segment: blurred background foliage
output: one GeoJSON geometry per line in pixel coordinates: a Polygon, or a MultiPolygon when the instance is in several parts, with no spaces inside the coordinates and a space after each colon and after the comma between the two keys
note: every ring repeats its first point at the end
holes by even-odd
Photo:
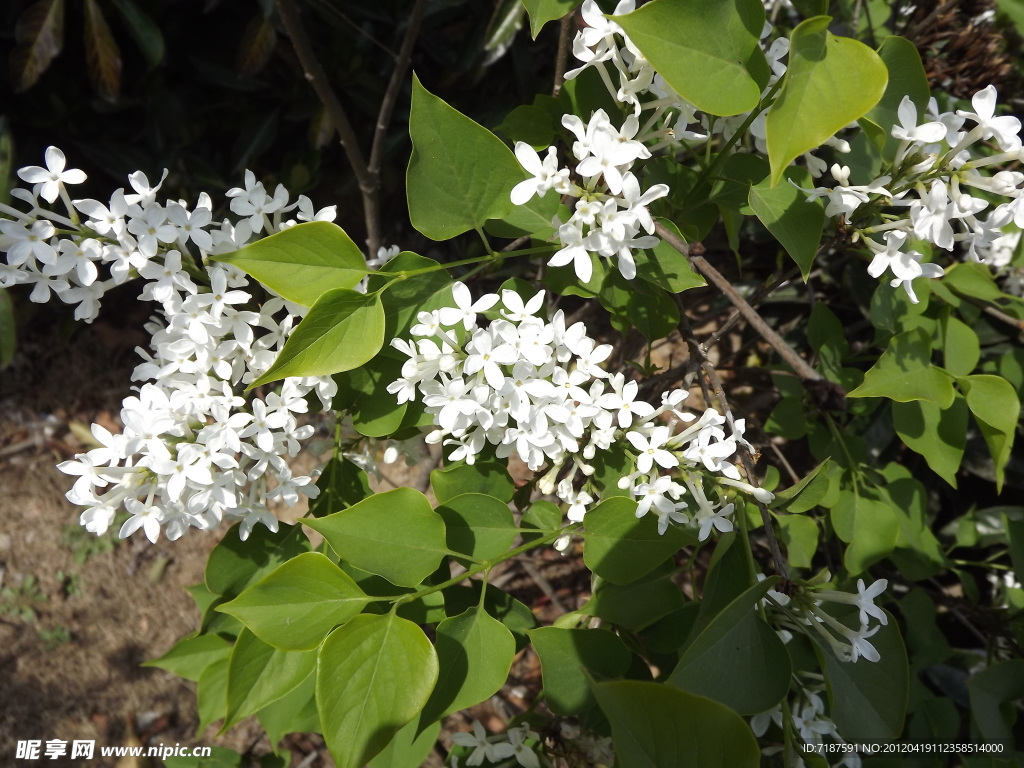
{"type": "MultiPolygon", "coordinates": [[[[103,196],[110,188],[126,184],[126,174],[141,168],[154,182],[165,167],[171,171],[163,191],[192,200],[204,189],[216,197],[238,183],[248,167],[270,188],[280,181],[293,195],[308,194],[317,206],[339,204],[339,222],[360,243],[363,227],[358,189],[323,108],[307,83],[271,0],[10,0],[0,4],[0,52],[8,70],[0,85],[0,195],[7,192],[14,169],[38,162],[46,145],[57,145],[91,177],[80,196],[103,196]]],[[[496,126],[515,105],[530,102],[537,91],[550,92],[558,27],[550,24],[535,44],[522,32],[525,13],[520,0],[437,0],[428,4],[411,65],[428,88],[482,123],[496,126]]],[[[411,0],[312,0],[305,4],[305,21],[317,53],[366,149],[412,7],[411,0]]],[[[383,172],[384,232],[391,239],[410,233],[405,210],[404,173],[410,149],[406,126],[409,100],[407,81],[393,117],[383,172]]]]}

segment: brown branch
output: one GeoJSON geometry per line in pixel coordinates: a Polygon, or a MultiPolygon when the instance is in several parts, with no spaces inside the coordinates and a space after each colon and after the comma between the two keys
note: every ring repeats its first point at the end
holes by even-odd
{"type": "MultiPolygon", "coordinates": [[[[694,335],[680,295],[675,293],[674,297],[679,308],[680,318],[679,326],[688,345],[692,359],[699,362],[711,384],[716,397],[731,430],[735,432],[734,419],[721,380],[707,354],[707,349],[697,341],[694,335]]],[[[755,503],[760,512],[769,543],[775,569],[782,580],[780,584],[780,592],[787,593],[788,576],[769,513],[763,503],[755,499],[755,503]]],[[[743,464],[748,483],[758,488],[759,484],[755,471],[753,459],[746,445],[737,442],[737,450],[743,464]]],[[[745,514],[745,510],[739,509],[736,514],[745,514]]]]}
{"type": "Polygon", "coordinates": [[[363,197],[364,213],[368,242],[379,242],[378,213],[375,206],[376,200],[373,194],[373,185],[367,165],[345,111],[324,70],[315,55],[295,0],[276,0],[279,15],[303,69],[305,76],[319,97],[339,135],[339,139],[358,182],[363,197]]]}
{"type": "MultiPolygon", "coordinates": [[[[768,296],[775,291],[783,287],[800,273],[799,266],[794,268],[777,280],[760,287],[750,299],[749,304],[755,308],[768,296]]],[[[710,337],[703,342],[704,346],[709,349],[718,343],[739,321],[742,316],[738,308],[710,337]]]]}
{"type": "MultiPolygon", "coordinates": [[[[402,84],[409,66],[414,45],[419,32],[424,10],[424,0],[416,0],[396,63],[378,113],[367,172],[368,171],[370,188],[369,192],[375,216],[379,216],[380,174],[387,132],[402,84]]],[[[381,244],[381,235],[378,220],[372,230],[368,225],[368,251],[372,258],[381,244]]]]}
{"type": "Polygon", "coordinates": [[[958,294],[963,299],[981,309],[985,313],[998,320],[1014,327],[1019,331],[1024,331],[1024,320],[1020,320],[1005,313],[993,306],[975,298],[958,294]]]}
{"type": "Polygon", "coordinates": [[[554,80],[552,96],[557,97],[561,90],[567,65],[571,34],[573,23],[574,12],[570,11],[561,19],[557,52],[556,54],[554,80]]]}
{"type": "Polygon", "coordinates": [[[692,247],[658,221],[656,228],[657,234],[670,245],[687,257],[694,266],[726,296],[739,312],[764,340],[770,344],[802,381],[819,406],[832,410],[845,410],[845,391],[838,385],[824,378],[807,363],[756,311],[735,289],[730,282],[701,255],[696,247],[692,247]]]}

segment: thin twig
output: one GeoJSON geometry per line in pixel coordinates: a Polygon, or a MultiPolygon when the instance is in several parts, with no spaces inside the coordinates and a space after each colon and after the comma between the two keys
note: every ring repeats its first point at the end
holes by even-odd
{"type": "MultiPolygon", "coordinates": [[[[769,295],[787,284],[800,273],[799,267],[795,267],[777,280],[769,284],[762,285],[749,301],[750,305],[755,308],[769,295]]],[[[709,349],[719,342],[729,330],[737,324],[742,316],[738,308],[723,324],[719,329],[703,342],[704,346],[709,349]]]]}
{"type": "Polygon", "coordinates": [[[518,561],[527,574],[549,599],[552,605],[560,614],[564,614],[568,612],[550,583],[533,563],[524,557],[518,561]]]}
{"type": "Polygon", "coordinates": [[[275,0],[283,24],[304,71],[305,77],[313,87],[338,133],[340,142],[356,177],[363,197],[364,211],[368,242],[379,242],[378,214],[372,192],[374,188],[366,162],[346,113],[325,72],[315,54],[301,18],[301,14],[295,0],[275,0]]]}
{"type": "Polygon", "coordinates": [[[552,97],[558,97],[564,80],[564,74],[566,70],[572,29],[574,12],[569,12],[561,19],[558,44],[555,63],[554,81],[552,92],[552,97]]]}
{"type": "Polygon", "coordinates": [[[656,225],[658,235],[681,253],[685,255],[702,274],[715,284],[759,334],[768,342],[802,379],[818,380],[823,377],[816,371],[783,340],[734,288],[731,283],[700,254],[658,221],[656,225]]]}
{"type": "MultiPolygon", "coordinates": [[[[675,293],[674,297],[679,307],[680,317],[680,328],[688,345],[692,359],[699,362],[711,384],[716,397],[731,430],[735,432],[733,415],[724,391],[721,380],[707,354],[707,350],[695,338],[680,295],[675,293]]],[[[759,501],[755,499],[755,503],[760,511],[776,571],[782,580],[783,588],[785,593],[785,584],[789,581],[784,562],[767,508],[759,501]]],[[[738,452],[743,464],[748,483],[756,487],[759,483],[755,472],[753,459],[747,446],[737,442],[738,452]]],[[[736,514],[745,514],[745,510],[739,509],[736,514]]]]}
{"type": "Polygon", "coordinates": [[[996,319],[1001,321],[1014,327],[1019,331],[1024,331],[1024,320],[1019,320],[980,300],[970,297],[961,295],[961,298],[978,307],[985,313],[996,319]]]}
{"type": "MultiPolygon", "coordinates": [[[[396,63],[378,113],[368,167],[370,187],[369,195],[372,199],[372,207],[375,216],[379,216],[380,174],[387,134],[396,102],[409,66],[413,49],[419,32],[424,10],[424,0],[416,0],[397,59],[396,63]]],[[[371,255],[375,254],[380,246],[380,226],[378,221],[372,230],[368,227],[368,250],[371,255]]]]}

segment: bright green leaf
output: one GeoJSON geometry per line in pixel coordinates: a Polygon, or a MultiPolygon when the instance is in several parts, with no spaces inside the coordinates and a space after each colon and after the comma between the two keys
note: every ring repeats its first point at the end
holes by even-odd
{"type": "Polygon", "coordinates": [[[478,493],[467,493],[455,497],[438,506],[436,512],[444,519],[448,548],[482,561],[497,557],[507,552],[518,532],[511,511],[506,504],[493,497],[478,493]]]}
{"type": "Polygon", "coordinates": [[[308,552],[286,562],[261,581],[249,587],[231,602],[219,606],[217,610],[234,615],[260,639],[276,648],[286,651],[310,650],[317,647],[334,626],[342,624],[361,612],[369,601],[353,580],[323,554],[308,552]]]}
{"type": "Polygon", "coordinates": [[[625,497],[610,497],[587,512],[584,554],[585,564],[594,572],[614,584],[629,584],[644,576],[684,546],[696,544],[695,537],[671,524],[663,534],[659,534],[657,518],[653,511],[641,518],[635,517],[637,502],[625,497]]]}
{"type": "Polygon", "coordinates": [[[921,400],[929,401],[943,409],[950,408],[954,399],[954,391],[948,375],[931,365],[931,338],[923,329],[917,328],[892,337],[886,350],[872,368],[868,370],[861,385],[846,395],[851,398],[874,397],[885,397],[898,402],[921,400]]]}
{"type": "Polygon", "coordinates": [[[941,322],[943,343],[944,368],[954,376],[966,376],[974,370],[978,363],[980,356],[980,346],[977,334],[966,324],[951,314],[945,314],[941,322]]]}
{"type": "Polygon", "coordinates": [[[461,615],[443,620],[437,627],[435,643],[439,668],[437,682],[420,716],[419,725],[421,729],[451,713],[485,701],[504,685],[515,654],[515,641],[508,628],[475,605],[461,615]]]}
{"type": "Polygon", "coordinates": [[[530,18],[532,38],[536,39],[541,29],[547,22],[560,19],[580,4],[581,0],[523,0],[523,4],[526,8],[530,18]]]}
{"type": "Polygon", "coordinates": [[[271,368],[250,385],[248,389],[292,376],[321,376],[351,370],[371,360],[383,346],[385,319],[379,294],[362,294],[351,289],[337,288],[324,293],[292,332],[271,368]]]}
{"type": "Polygon", "coordinates": [[[481,229],[487,219],[501,219],[514,208],[510,198],[511,188],[527,177],[512,152],[492,133],[424,89],[418,78],[414,75],[409,129],[413,145],[407,176],[407,185],[409,216],[414,227],[433,241],[447,240],[469,230],[481,229]]]}
{"type": "Polygon", "coordinates": [[[362,252],[341,228],[331,222],[302,223],[256,241],[237,251],[210,257],[216,260],[232,264],[287,299],[303,306],[312,307],[318,298],[331,289],[342,288],[352,289],[368,272],[362,252]]]}
{"type": "Polygon", "coordinates": [[[924,457],[931,469],[953,487],[957,488],[956,475],[965,451],[968,422],[968,410],[965,398],[958,394],[952,405],[944,411],[929,401],[894,402],[892,406],[893,422],[896,432],[906,445],[924,457]]]}
{"type": "Polygon", "coordinates": [[[196,695],[198,712],[200,721],[198,732],[202,733],[209,725],[223,718],[227,710],[227,687],[229,658],[223,658],[213,663],[204,670],[197,682],[196,695]]]}
{"type": "Polygon", "coordinates": [[[425,705],[438,678],[438,659],[433,647],[421,629],[411,622],[390,613],[383,616],[362,614],[331,633],[320,649],[317,664],[317,703],[326,742],[338,768],[361,768],[385,748],[395,734],[414,718],[425,705]]]}
{"type": "Polygon", "coordinates": [[[778,183],[789,164],[802,153],[818,147],[844,127],[860,118],[876,105],[885,92],[888,76],[885,62],[867,46],[853,39],[834,36],[827,30],[832,18],[820,15],[803,22],[792,31],[788,67],[781,89],[767,116],[766,129],[772,184],[778,183]]]}
{"type": "MultiPolygon", "coordinates": [[[[487,612],[509,629],[515,640],[517,653],[529,644],[528,630],[535,628],[538,622],[535,616],[525,604],[498,588],[488,585],[484,599],[484,607],[487,612]]],[[[472,607],[479,605],[482,582],[471,579],[468,586],[454,586],[443,590],[445,612],[448,617],[456,617],[472,607]]]]}
{"type": "Polygon", "coordinates": [[[222,733],[238,722],[284,696],[300,685],[312,672],[316,662],[316,653],[311,651],[299,652],[287,652],[276,649],[261,640],[246,628],[239,635],[229,659],[227,688],[227,711],[222,733]]]}
{"type": "MultiPolygon", "coordinates": [[[[772,179],[766,179],[750,187],[748,200],[751,208],[759,220],[776,238],[799,267],[805,282],[810,271],[819,246],[825,219],[824,209],[819,201],[808,202],[805,194],[790,183],[773,185],[772,179]]],[[[806,188],[810,183],[810,176],[804,168],[786,169],[786,177],[806,188]]]]}
{"type": "Polygon", "coordinates": [[[997,489],[1000,493],[1003,485],[1006,464],[1010,457],[1020,412],[1020,402],[1012,385],[1004,379],[993,375],[982,374],[963,377],[957,380],[966,395],[966,402],[977,422],[994,461],[997,489]]]}
{"type": "Polygon", "coordinates": [[[812,560],[818,548],[819,529],[814,519],[801,515],[786,515],[777,518],[780,527],[781,537],[786,548],[788,563],[797,568],[811,568],[812,560]]]}
{"type": "Polygon", "coordinates": [[[477,493],[491,496],[507,503],[512,499],[515,487],[506,467],[499,463],[493,462],[478,462],[472,465],[464,465],[444,470],[435,470],[431,472],[431,487],[439,504],[443,504],[457,496],[468,493],[477,493]]]}
{"type": "Polygon", "coordinates": [[[631,40],[671,87],[700,110],[714,115],[731,116],[752,110],[758,104],[761,91],[768,79],[767,64],[758,42],[764,22],[764,6],[752,0],[654,0],[630,14],[615,17],[615,21],[625,30],[631,40]]]}
{"type": "Polygon", "coordinates": [[[205,568],[205,584],[211,593],[231,599],[241,593],[249,584],[257,582],[287,560],[309,550],[309,541],[298,526],[282,523],[276,533],[261,525],[255,526],[247,539],[243,541],[239,536],[239,524],[233,526],[211,552],[205,568]]]}
{"type": "MultiPolygon", "coordinates": [[[[636,264],[638,277],[673,293],[680,293],[691,288],[705,286],[707,281],[692,268],[688,258],[662,239],[653,249],[633,252],[636,264]]],[[[658,221],[682,238],[679,228],[673,223],[664,219],[658,221]]]]}
{"type": "Polygon", "coordinates": [[[215,633],[191,637],[187,637],[179,641],[161,657],[144,662],[141,667],[158,667],[190,681],[197,682],[205,670],[214,663],[228,658],[231,651],[231,645],[215,633]]]}
{"type": "Polygon", "coordinates": [[[440,561],[447,553],[444,520],[431,508],[424,494],[409,488],[398,489],[373,495],[346,510],[318,519],[305,518],[301,522],[322,534],[339,557],[358,568],[381,576],[397,586],[416,587],[438,568],[440,561]]]}
{"type": "Polygon", "coordinates": [[[296,688],[288,694],[265,707],[257,713],[257,718],[265,731],[272,747],[276,750],[281,739],[288,733],[299,733],[322,732],[316,706],[315,691],[315,675],[311,674],[296,688]]]}
{"type": "Polygon", "coordinates": [[[864,571],[867,567],[890,554],[895,547],[900,529],[899,522],[893,509],[886,503],[844,490],[838,502],[831,510],[831,518],[836,532],[840,539],[848,543],[844,557],[844,563],[851,576],[864,571]]]}
{"type": "Polygon", "coordinates": [[[415,721],[402,728],[394,737],[387,747],[368,763],[367,768],[419,768],[426,761],[438,738],[440,730],[440,722],[429,726],[417,736],[418,725],[415,721]]]}

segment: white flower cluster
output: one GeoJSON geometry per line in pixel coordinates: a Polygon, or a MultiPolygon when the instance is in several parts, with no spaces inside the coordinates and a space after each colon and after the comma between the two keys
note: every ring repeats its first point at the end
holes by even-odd
{"type": "Polygon", "coordinates": [[[866,587],[863,579],[858,579],[856,594],[824,589],[812,589],[800,594],[798,600],[792,601],[789,597],[770,589],[764,605],[776,608],[773,614],[775,623],[785,628],[778,631],[786,642],[790,631],[806,632],[810,626],[831,649],[838,659],[845,662],[856,662],[860,657],[876,663],[881,656],[869,640],[880,628],[889,622],[885,611],[874,604],[874,600],[884,593],[888,585],[887,579],[878,580],[866,587]],[[824,601],[854,606],[858,610],[859,625],[857,629],[846,626],[820,607],[824,601]],[[879,622],[872,627],[871,618],[879,622]]]}
{"type": "MultiPolygon", "coordinates": [[[[233,252],[261,232],[272,233],[302,221],[335,220],[335,205],[315,212],[309,199],[303,195],[289,205],[289,192],[279,183],[272,197],[250,171],[246,171],[244,187],[228,190],[231,211],[243,218],[235,225],[226,219],[218,225],[213,222],[213,202],[207,193],[202,193],[192,210],[185,200],[158,202],[156,198],[168,171],[154,187],[141,170],[129,175],[132,195],[118,188],[107,203],[91,199],[72,200],[65,185],[83,183],[87,176],[78,169],[67,170],[65,154],[55,146],[45,150],[46,167],[32,166],[19,169],[18,176],[34,186],[30,189],[13,189],[10,195],[28,205],[28,211],[0,204],[0,251],[6,252],[6,263],[0,263],[0,288],[22,283],[35,285],[29,299],[44,304],[54,292],[65,304],[76,304],[75,318],[89,322],[98,316],[101,298],[110,289],[137,275],[155,281],[162,272],[164,255],[172,248],[187,256],[182,263],[192,266],[188,253],[191,247],[204,262],[207,255],[233,252]],[[66,216],[42,206],[39,198],[52,205],[59,197],[66,210],[66,216]],[[296,210],[296,219],[285,219],[283,215],[296,210]],[[98,267],[105,266],[106,279],[98,267]],[[84,226],[78,214],[86,216],[84,226]]],[[[192,269],[193,278],[202,270],[192,269]]],[[[157,291],[163,293],[166,280],[157,291]]]]}
{"type": "Polygon", "coordinates": [[[135,195],[118,188],[107,205],[94,200],[71,200],[64,185],[85,181],[82,171],[68,170],[61,150],[51,146],[46,153],[47,167],[21,168],[19,177],[35,185],[32,190],[14,190],[13,196],[31,205],[28,213],[2,205],[0,248],[7,253],[7,265],[0,265],[0,284],[33,283],[32,301],[47,301],[52,290],[66,302],[79,302],[75,317],[89,321],[98,314],[100,299],[107,289],[139,275],[146,281],[139,299],[161,303],[163,316],[146,326],[153,338],[132,378],[145,383],[122,403],[123,432],[115,435],[96,423],[91,428],[97,447],[59,465],[59,469],[78,478],[67,498],[85,508],[80,521],[91,533],[104,534],[122,507],[131,514],[119,531],[123,539],[141,528],[154,543],[162,530],[174,541],[192,527],[211,530],[225,518],[241,520],[240,535],[244,540],[258,522],[276,532],[279,521],[266,507],[272,498],[294,507],[301,493],[313,498],[319,492],[310,477],[294,477],[284,457],[295,456],[314,428],[298,424],[296,415],[308,411],[306,396],[315,391],[327,409],[337,389],[331,377],[285,379],[279,391],[248,401],[236,392],[270,368],[303,309],[275,296],[253,310],[246,276],[232,266],[207,263],[207,255],[236,250],[264,231],[269,234],[298,223],[281,216],[297,208],[299,221],[334,220],[334,207],[315,212],[307,197],[289,206],[287,189],[279,185],[272,197],[248,170],[243,187],[227,191],[232,211],[243,218],[211,226],[213,204],[204,192],[191,212],[185,201],[156,202],[161,183],[152,188],[141,171],[128,177],[135,195]],[[68,211],[66,217],[40,206],[39,197],[51,203],[60,198],[68,211]],[[96,263],[107,264],[110,278],[101,281],[96,263]]]}
{"type": "MultiPolygon", "coordinates": [[[[588,26],[579,31],[573,43],[573,53],[584,65],[565,74],[571,80],[588,68],[596,68],[613,99],[634,109],[618,129],[604,110],[597,110],[586,124],[576,115],[563,116],[562,125],[577,137],[572,147],[578,184],[570,180],[570,168],[560,168],[555,147],[549,147],[543,160],[531,146],[519,141],[514,149],[521,164],[533,177],[515,186],[510,199],[518,206],[549,191],[576,199],[572,216],[564,224],[556,216],[553,222],[561,247],[548,262],[552,267],[572,264],[580,281],[590,281],[593,271],[591,254],[617,260],[618,269],[627,280],[637,275],[633,250],[652,248],[659,243],[647,205],[669,194],[669,186],[655,183],[644,192],[631,168],[636,161],[651,158],[651,153],[667,146],[683,147],[683,142],[704,141],[718,133],[729,139],[747,119],[749,112],[729,118],[715,118],[699,113],[696,107],[680,96],[659,76],[618,24],[604,15],[595,0],[585,0],[580,13],[588,26]],[[618,71],[619,87],[613,84],[607,63],[618,71]],[[641,116],[646,109],[652,112],[641,124],[641,116]],[[687,127],[699,122],[702,132],[687,127]]],[[[773,73],[769,88],[786,72],[781,60],[788,52],[788,40],[780,37],[765,52],[773,73]]],[[[622,15],[635,10],[635,0],[621,0],[612,15],[622,15]]],[[[763,145],[763,114],[750,127],[763,145]]],[[[772,25],[765,23],[762,39],[770,33],[772,25]]]]}
{"type": "Polygon", "coordinates": [[[944,270],[936,264],[923,262],[924,255],[907,247],[911,237],[951,252],[958,244],[971,260],[1000,268],[1007,264],[1020,235],[1016,232],[1003,232],[1011,223],[1024,228],[1024,172],[1002,170],[987,176],[978,169],[1010,163],[1021,159],[1020,121],[1014,116],[996,116],[997,92],[990,85],[973,96],[974,112],[962,110],[941,112],[934,97],[930,100],[924,123],[918,124],[918,109],[907,96],[898,108],[899,125],[892,126],[892,136],[900,141],[892,166],[886,174],[865,185],[850,185],[850,168],[834,164],[830,172],[838,185],[807,190],[809,200],[827,199],[826,216],[843,216],[848,222],[860,207],[871,204],[888,211],[883,223],[856,230],[875,255],[867,270],[874,278],[892,270],[891,286],[903,286],[912,302],[918,302],[911,283],[917,277],[941,278],[944,270]],[[994,143],[1000,151],[972,157],[971,149],[981,142],[994,143]],[[970,189],[1010,199],[994,207],[981,195],[971,193],[970,189]],[[869,236],[884,233],[884,244],[869,236]]]}
{"type": "Polygon", "coordinates": [[[449,458],[472,464],[487,444],[495,446],[499,459],[515,454],[534,471],[550,466],[537,485],[543,494],[555,492],[568,506],[568,519],[579,522],[598,495],[590,479],[596,469],[587,462],[624,439],[635,452],[635,472],[621,479],[620,486],[639,498],[637,516],[655,512],[663,533],[670,522],[690,524],[682,497],[689,490],[697,509],[694,522],[703,541],[713,528],[730,531],[734,504],[716,505],[707,499],[699,470],[721,474],[717,481],[770,501],[773,495],[742,482],[737,467],[728,461],[743,441],[743,420],[736,421],[728,438],[722,428],[726,419],[710,408],[699,419],[679,409],[687,391],[676,390],[665,394],[659,409],[637,398],[639,385],[620,374],[609,375],[600,365],[611,353],[611,345],[600,345],[587,336],[582,322],[567,327],[560,309],[548,323],[538,316],[545,296],[541,291],[527,301],[513,290],[502,291],[500,313],[485,329],[477,326],[478,315],[499,305],[496,293],[474,300],[465,284],[457,282],[452,289],[455,306],[420,313],[410,332],[417,340],[394,339],[392,345],[407,356],[400,378],[387,387],[402,403],[415,400],[419,392],[438,429],[427,436],[427,443],[455,446],[449,458]],[[673,414],[672,427],[657,420],[662,414],[673,414]],[[580,472],[586,480],[578,490],[575,480],[580,472]],[[672,430],[678,424],[691,424],[675,435],[672,430]],[[667,474],[678,470],[682,485],[667,474]]]}
{"type": "MultiPolygon", "coordinates": [[[[454,744],[474,749],[465,762],[465,766],[479,766],[486,760],[494,764],[513,757],[522,768],[541,768],[538,756],[526,742],[528,740],[539,741],[541,736],[531,730],[528,723],[509,729],[503,734],[488,736],[481,722],[474,720],[472,732],[457,732],[450,735],[454,744]]],[[[453,768],[459,768],[458,756],[452,756],[450,764],[453,768]]]]}

